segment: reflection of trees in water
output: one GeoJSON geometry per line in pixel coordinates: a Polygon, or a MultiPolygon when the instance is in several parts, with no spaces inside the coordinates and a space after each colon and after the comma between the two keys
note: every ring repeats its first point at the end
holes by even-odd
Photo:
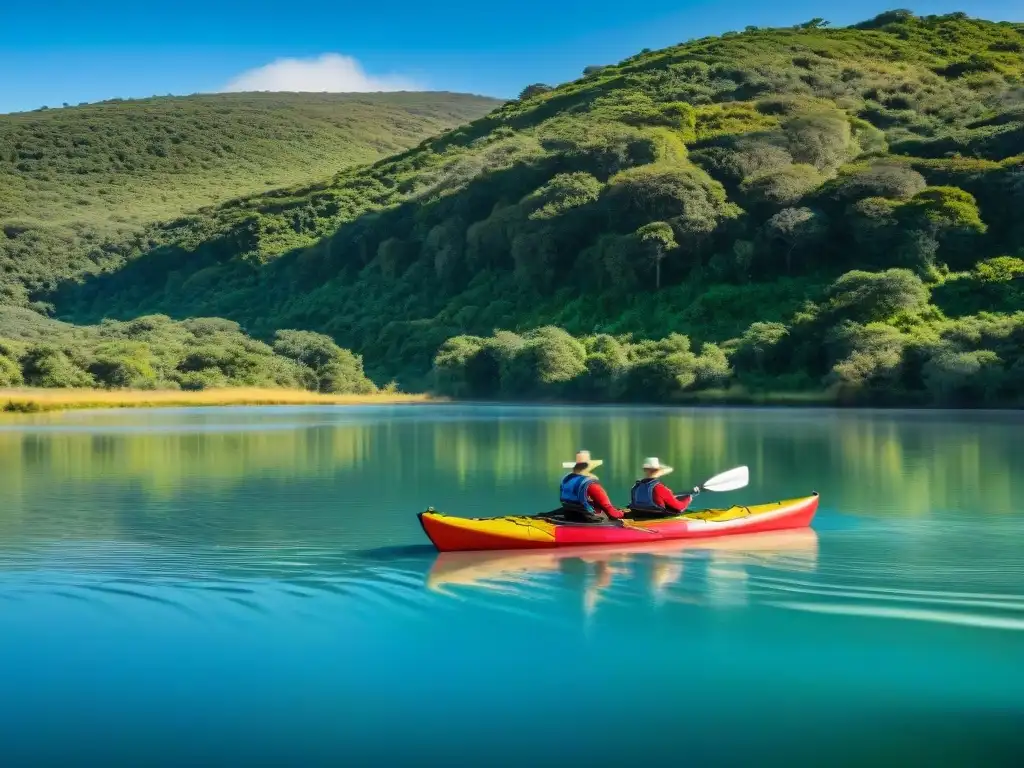
{"type": "MultiPolygon", "coordinates": [[[[584,446],[606,462],[599,473],[616,498],[629,487],[644,456],[658,455],[677,469],[670,482],[683,487],[738,463],[751,466],[752,486],[742,494],[746,502],[792,497],[814,489],[824,493],[823,503],[861,513],[926,515],[935,510],[975,508],[980,504],[993,511],[1009,512],[1024,503],[1024,455],[1014,451],[1016,414],[917,413],[913,414],[819,411],[706,410],[702,411],[626,412],[602,409],[589,414],[571,409],[541,421],[511,417],[494,423],[476,421],[452,422],[436,425],[434,447],[437,466],[462,484],[479,475],[493,473],[499,481],[519,481],[543,474],[555,479],[562,461],[584,446]]],[[[714,505],[710,496],[700,500],[714,505]]]]}
{"type": "Polygon", "coordinates": [[[95,481],[107,478],[136,482],[148,492],[156,495],[171,493],[182,486],[182,480],[213,486],[241,480],[250,475],[268,472],[283,476],[305,476],[329,473],[341,467],[352,467],[366,460],[370,451],[371,424],[357,424],[327,428],[319,427],[307,429],[227,432],[96,434],[63,432],[59,434],[15,432],[0,433],[0,478],[8,488],[24,483],[42,482],[53,483],[95,481]]]}
{"type": "Polygon", "coordinates": [[[759,502],[821,491],[824,508],[894,517],[953,510],[1006,513],[1024,506],[1024,457],[1015,447],[1016,414],[909,414],[782,410],[631,410],[611,408],[444,408],[377,414],[370,410],[286,415],[252,411],[223,416],[122,414],[40,417],[38,423],[79,429],[0,431],[0,536],[39,535],[41,513],[54,517],[51,529],[65,535],[129,537],[166,531],[221,541],[299,541],[303,535],[324,537],[340,546],[372,546],[371,538],[389,525],[407,541],[416,529],[410,515],[431,503],[454,514],[495,514],[505,511],[529,512],[554,494],[562,462],[584,447],[607,462],[598,472],[616,502],[623,503],[643,456],[656,455],[677,468],[669,482],[680,489],[733,465],[748,464],[752,486],[738,493],[701,495],[701,506],[759,502]],[[185,524],[198,519],[206,529],[186,531],[185,524]]]}
{"type": "Polygon", "coordinates": [[[295,525],[279,510],[266,510],[254,498],[241,511],[223,508],[212,502],[226,498],[232,502],[247,483],[282,486],[298,479],[333,478],[338,472],[357,470],[371,458],[373,428],[372,424],[347,424],[334,427],[208,432],[89,433],[85,432],[0,432],[0,533],[38,535],[54,532],[97,538],[136,534],[147,526],[154,535],[171,526],[171,518],[202,520],[196,534],[231,539],[260,537],[262,528],[268,537],[285,533],[295,525]]]}

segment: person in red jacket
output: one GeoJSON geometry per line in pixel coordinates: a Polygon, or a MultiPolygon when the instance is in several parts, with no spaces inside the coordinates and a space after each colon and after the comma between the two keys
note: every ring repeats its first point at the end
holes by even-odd
{"type": "Polygon", "coordinates": [[[573,470],[562,479],[560,486],[560,500],[562,509],[571,515],[589,522],[606,522],[609,518],[621,519],[625,512],[616,508],[611,502],[606,491],[599,485],[597,477],[592,474],[593,469],[601,465],[604,461],[592,459],[589,451],[581,451],[577,453],[575,461],[563,463],[563,468],[573,470]]]}
{"type": "Polygon", "coordinates": [[[661,464],[657,457],[652,457],[645,460],[643,467],[644,477],[637,481],[631,489],[630,511],[647,516],[671,516],[679,514],[686,509],[693,496],[700,492],[696,486],[691,492],[677,497],[660,479],[673,471],[672,467],[661,464]]]}

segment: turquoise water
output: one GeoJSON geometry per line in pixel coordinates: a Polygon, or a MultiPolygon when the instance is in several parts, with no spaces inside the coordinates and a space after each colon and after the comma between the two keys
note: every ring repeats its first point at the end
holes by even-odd
{"type": "Polygon", "coordinates": [[[1014,414],[433,406],[396,408],[224,409],[90,412],[0,419],[0,753],[4,765],[618,765],[626,763],[725,765],[1018,764],[1024,736],[1024,417],[1014,414]],[[654,454],[677,468],[670,479],[680,490],[739,463],[751,466],[751,487],[737,493],[700,496],[701,507],[823,494],[814,529],[658,550],[438,556],[424,539],[414,515],[428,505],[461,516],[550,510],[562,463],[583,447],[605,460],[599,475],[620,505],[643,457],[654,454]]]}

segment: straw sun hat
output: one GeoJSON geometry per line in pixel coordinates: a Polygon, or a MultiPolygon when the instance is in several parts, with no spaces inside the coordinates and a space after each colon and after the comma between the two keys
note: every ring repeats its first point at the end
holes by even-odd
{"type": "Polygon", "coordinates": [[[673,467],[666,465],[662,465],[658,457],[651,457],[644,460],[643,467],[644,470],[654,470],[653,477],[661,477],[670,473],[673,471],[673,467]]]}
{"type": "Polygon", "coordinates": [[[575,461],[563,462],[562,466],[566,469],[573,469],[578,464],[586,464],[586,466],[582,471],[583,474],[590,474],[595,469],[603,464],[603,460],[596,459],[592,459],[589,451],[579,451],[576,455],[575,461]]]}

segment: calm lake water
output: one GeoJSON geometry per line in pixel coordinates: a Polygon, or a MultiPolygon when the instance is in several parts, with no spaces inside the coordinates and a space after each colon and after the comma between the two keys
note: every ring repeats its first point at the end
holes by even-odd
{"type": "Polygon", "coordinates": [[[623,765],[629,763],[723,765],[1019,765],[1024,736],[1024,417],[1016,414],[430,406],[369,408],[260,408],[90,412],[0,418],[0,761],[4,765],[623,765]],[[460,516],[540,512],[554,507],[562,463],[583,447],[606,460],[598,474],[621,505],[644,456],[656,455],[677,468],[670,479],[679,491],[737,463],[751,466],[751,487],[733,494],[702,494],[699,506],[724,506],[822,493],[814,529],[647,552],[437,555],[414,518],[427,505],[460,516]]]}

